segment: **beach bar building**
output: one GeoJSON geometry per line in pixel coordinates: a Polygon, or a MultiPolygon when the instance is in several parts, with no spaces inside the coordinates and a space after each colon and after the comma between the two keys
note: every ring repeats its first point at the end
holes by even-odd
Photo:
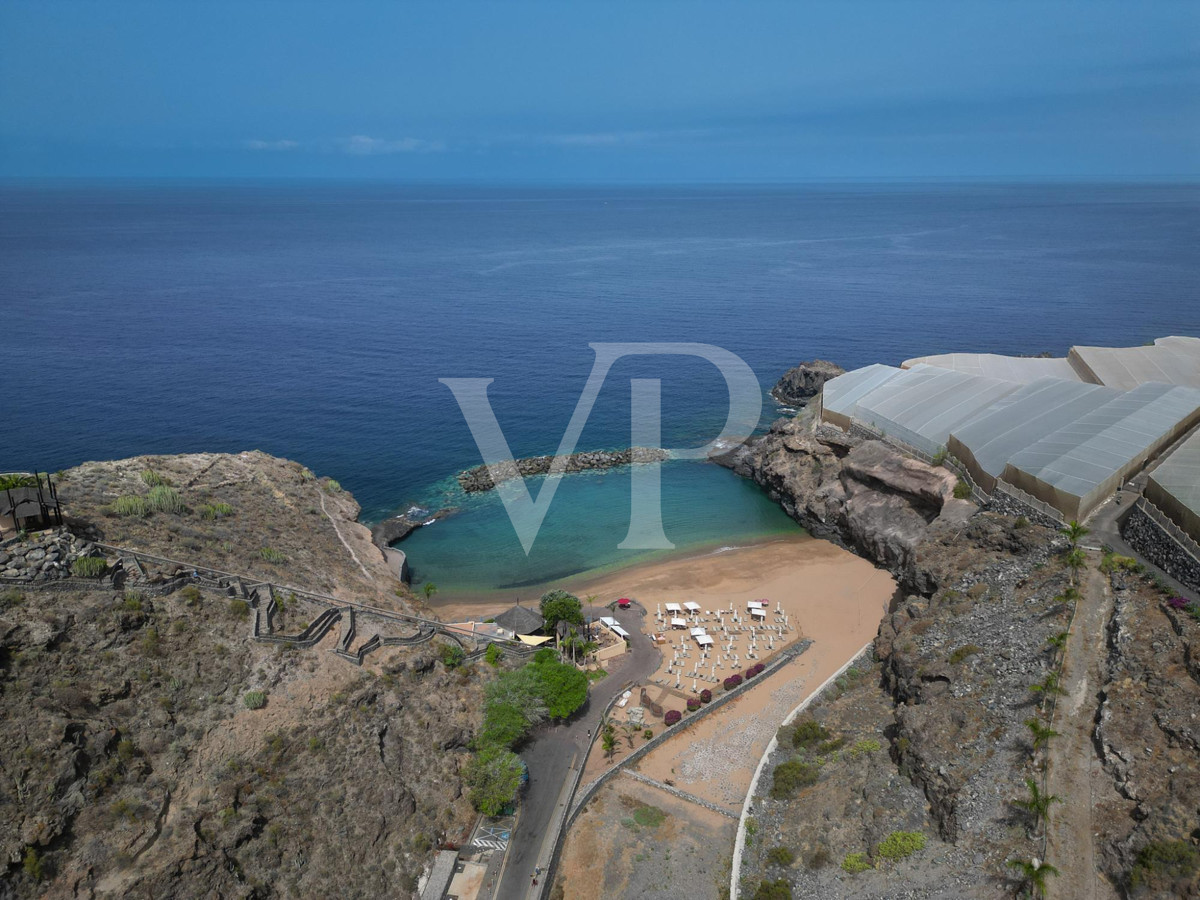
{"type": "Polygon", "coordinates": [[[536,634],[544,625],[544,618],[536,611],[519,604],[496,616],[494,620],[495,624],[511,633],[513,637],[536,634]]]}

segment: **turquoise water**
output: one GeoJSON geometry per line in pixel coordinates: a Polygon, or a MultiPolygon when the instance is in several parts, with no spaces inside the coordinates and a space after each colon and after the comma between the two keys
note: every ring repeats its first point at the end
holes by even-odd
{"type": "MultiPolygon", "coordinates": [[[[564,477],[537,538],[527,559],[495,491],[471,497],[447,497],[448,502],[462,502],[461,513],[419,530],[399,545],[408,555],[415,583],[434,582],[443,595],[497,589],[522,597],[522,590],[587,571],[646,561],[664,553],[747,542],[772,535],[802,533],[796,524],[755,485],[714,464],[673,460],[662,468],[663,525],[668,539],[677,546],[675,551],[619,550],[616,545],[625,537],[629,522],[631,476],[627,468],[564,477]]],[[[528,479],[530,492],[536,495],[544,478],[528,479]]]]}

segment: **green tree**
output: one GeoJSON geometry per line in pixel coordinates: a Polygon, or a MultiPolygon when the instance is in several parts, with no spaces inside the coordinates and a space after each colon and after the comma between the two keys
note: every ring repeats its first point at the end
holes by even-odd
{"type": "Polygon", "coordinates": [[[427,601],[431,599],[432,597],[438,590],[437,586],[433,582],[429,581],[423,585],[422,590],[427,601]]]}
{"type": "Polygon", "coordinates": [[[605,757],[611,759],[614,753],[617,742],[617,739],[614,727],[607,722],[603,727],[601,733],[601,742],[605,757]]]}
{"type": "Polygon", "coordinates": [[[1033,823],[1033,834],[1037,832],[1042,824],[1049,824],[1049,811],[1052,804],[1064,802],[1058,795],[1044,794],[1034,779],[1026,777],[1025,782],[1029,792],[1029,798],[1014,801],[1014,805],[1028,813],[1033,823]]]}
{"type": "Polygon", "coordinates": [[[524,765],[516,754],[502,747],[488,746],[479,751],[467,768],[466,778],[470,787],[469,798],[476,808],[485,815],[498,815],[515,801],[524,771],[524,765]]]}
{"type": "Polygon", "coordinates": [[[1068,536],[1072,548],[1077,547],[1080,540],[1083,536],[1089,533],[1089,529],[1081,525],[1078,521],[1072,520],[1061,531],[1068,536]]]}
{"type": "Polygon", "coordinates": [[[1009,860],[1009,866],[1019,870],[1020,889],[1028,889],[1034,897],[1044,897],[1047,883],[1047,878],[1051,875],[1056,876],[1060,874],[1058,870],[1047,862],[1039,861],[1036,857],[1031,860],[1009,860]]]}
{"type": "Polygon", "coordinates": [[[536,672],[528,665],[519,669],[504,673],[485,689],[486,704],[507,704],[517,708],[531,725],[536,725],[545,720],[548,713],[546,705],[541,693],[542,686],[536,672]]]}
{"type": "Polygon", "coordinates": [[[576,711],[586,701],[588,685],[587,677],[573,666],[561,662],[553,650],[545,649],[539,651],[528,665],[536,675],[540,688],[539,693],[545,704],[550,716],[554,718],[566,718],[576,711]]]}
{"type": "Polygon", "coordinates": [[[559,621],[564,621],[571,625],[580,626],[584,624],[582,613],[582,604],[578,597],[562,590],[553,590],[543,595],[540,602],[540,609],[548,632],[553,631],[559,621]]]}
{"type": "Polygon", "coordinates": [[[1071,585],[1074,586],[1079,570],[1086,566],[1087,559],[1085,551],[1078,547],[1073,547],[1065,556],[1065,561],[1071,572],[1071,585]]]}
{"type": "Polygon", "coordinates": [[[1061,735],[1048,726],[1042,724],[1037,718],[1029,718],[1025,723],[1030,730],[1032,739],[1032,746],[1035,751],[1047,745],[1051,738],[1061,735]]]}
{"type": "Polygon", "coordinates": [[[494,745],[504,747],[512,747],[524,738],[533,725],[519,707],[506,703],[489,703],[486,707],[483,726],[477,741],[478,746],[494,745]]]}
{"type": "Polygon", "coordinates": [[[1046,695],[1063,695],[1067,692],[1061,687],[1058,672],[1049,672],[1043,681],[1030,686],[1030,691],[1046,695]]]}

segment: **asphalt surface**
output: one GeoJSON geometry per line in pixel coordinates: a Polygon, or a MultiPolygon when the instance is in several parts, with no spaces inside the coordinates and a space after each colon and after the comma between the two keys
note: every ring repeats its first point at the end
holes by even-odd
{"type": "Polygon", "coordinates": [[[1197,599],[1197,594],[1135,551],[1120,534],[1120,526],[1124,519],[1132,510],[1141,492],[1123,488],[1101,506],[1086,523],[1090,533],[1082,539],[1081,544],[1098,549],[1106,545],[1121,555],[1132,557],[1146,566],[1149,571],[1155,573],[1177,593],[1191,599],[1197,599]]]}
{"type": "Polygon", "coordinates": [[[524,900],[535,890],[532,883],[536,866],[546,867],[552,848],[548,843],[550,830],[567,799],[567,786],[585,760],[586,750],[608,703],[628,682],[643,681],[658,667],[660,652],[641,629],[646,611],[635,605],[629,609],[612,613],[605,608],[586,608],[583,613],[595,619],[602,615],[612,615],[630,634],[630,652],[607,665],[608,677],[592,685],[587,703],[569,722],[542,726],[519,752],[529,767],[530,781],[520,800],[517,822],[509,842],[503,874],[494,896],[500,900],[524,900]]]}

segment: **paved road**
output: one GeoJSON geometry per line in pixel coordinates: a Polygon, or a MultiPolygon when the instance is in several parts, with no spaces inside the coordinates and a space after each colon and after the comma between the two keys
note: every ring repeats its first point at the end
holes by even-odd
{"type": "Polygon", "coordinates": [[[642,631],[644,611],[635,606],[614,614],[603,608],[584,609],[585,616],[613,615],[630,634],[631,652],[607,665],[608,677],[593,685],[585,708],[568,723],[542,726],[528,745],[519,752],[529,766],[530,782],[521,800],[517,822],[509,844],[503,876],[494,896],[500,900],[524,900],[531,892],[535,866],[540,864],[544,869],[552,849],[547,843],[549,830],[566,801],[567,787],[584,760],[589,741],[589,730],[594,734],[608,702],[629,682],[643,680],[658,667],[660,652],[642,631]]]}
{"type": "Polygon", "coordinates": [[[1122,489],[1106,501],[1087,522],[1090,532],[1080,543],[1097,548],[1107,545],[1119,554],[1132,557],[1145,565],[1149,571],[1155,573],[1167,583],[1174,591],[1189,598],[1197,599],[1196,592],[1188,588],[1136,552],[1124,539],[1120,533],[1120,526],[1124,519],[1132,510],[1141,492],[1122,489]]]}

